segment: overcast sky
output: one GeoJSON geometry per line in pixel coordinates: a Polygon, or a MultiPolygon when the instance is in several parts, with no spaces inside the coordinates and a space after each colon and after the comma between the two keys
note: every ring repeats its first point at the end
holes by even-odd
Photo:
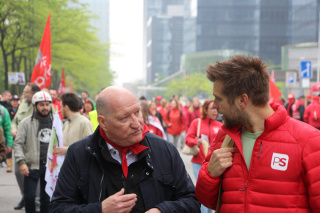
{"type": "Polygon", "coordinates": [[[122,84],[128,82],[133,82],[142,79],[142,66],[143,26],[143,0],[110,0],[110,30],[111,52],[111,62],[110,60],[111,67],[117,74],[115,81],[115,85],[122,86],[122,84]]]}

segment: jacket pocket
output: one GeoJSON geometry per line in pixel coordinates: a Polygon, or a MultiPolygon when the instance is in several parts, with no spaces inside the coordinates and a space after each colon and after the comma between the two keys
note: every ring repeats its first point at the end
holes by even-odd
{"type": "Polygon", "coordinates": [[[87,204],[88,202],[88,197],[89,189],[88,191],[89,187],[88,185],[89,183],[89,174],[87,173],[81,173],[80,178],[77,183],[77,187],[80,192],[83,203],[87,204]]]}
{"type": "Polygon", "coordinates": [[[160,193],[161,194],[163,195],[165,200],[171,200],[174,194],[175,186],[173,175],[170,173],[166,174],[162,174],[156,178],[157,181],[160,185],[158,189],[160,193]]]}

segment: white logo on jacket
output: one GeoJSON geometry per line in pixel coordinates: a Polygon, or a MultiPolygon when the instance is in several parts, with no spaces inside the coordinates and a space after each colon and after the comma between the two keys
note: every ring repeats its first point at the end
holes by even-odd
{"type": "Polygon", "coordinates": [[[272,159],[271,162],[271,168],[277,170],[283,171],[287,170],[289,158],[289,156],[285,154],[273,153],[272,159]]]}

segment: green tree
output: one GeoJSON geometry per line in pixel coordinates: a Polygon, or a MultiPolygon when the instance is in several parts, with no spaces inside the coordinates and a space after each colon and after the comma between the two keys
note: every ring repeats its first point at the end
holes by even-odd
{"type": "Polygon", "coordinates": [[[209,81],[204,73],[191,73],[191,74],[177,79],[173,79],[172,81],[167,84],[167,89],[165,96],[170,98],[172,94],[179,94],[186,97],[191,98],[197,95],[202,95],[207,98],[210,98],[212,95],[212,83],[209,81]]]}
{"type": "Polygon", "coordinates": [[[10,1],[0,0],[1,5],[0,24],[0,31],[1,35],[0,42],[1,52],[3,61],[2,62],[4,69],[0,69],[0,75],[5,77],[5,88],[7,88],[7,70],[20,72],[24,71],[28,80],[30,79],[46,22],[49,12],[51,15],[51,29],[52,81],[51,86],[56,88],[60,80],[62,64],[65,69],[65,75],[73,79],[75,91],[87,90],[94,94],[104,87],[112,84],[114,74],[109,68],[109,48],[108,44],[101,44],[95,36],[96,30],[89,24],[89,20],[95,17],[87,11],[85,5],[80,5],[76,0],[71,2],[78,7],[69,7],[68,4],[72,1],[63,0],[31,0],[27,1],[23,0],[18,0],[10,1]],[[14,29],[16,28],[21,30],[20,37],[14,35],[19,33],[9,33],[8,29],[14,29]],[[8,17],[15,17],[10,19],[15,21],[7,22],[8,17]],[[2,28],[6,29],[3,37],[2,34],[2,28]],[[15,55],[9,60],[9,54],[15,55]],[[1,47],[1,40],[5,44],[1,47]],[[12,68],[9,68],[10,63],[12,68]]]}

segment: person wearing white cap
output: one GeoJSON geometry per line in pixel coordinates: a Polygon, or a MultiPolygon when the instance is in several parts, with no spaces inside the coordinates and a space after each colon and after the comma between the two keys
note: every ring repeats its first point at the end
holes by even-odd
{"type": "Polygon", "coordinates": [[[50,199],[45,190],[46,181],[45,180],[46,163],[48,146],[51,139],[52,124],[53,118],[52,120],[51,106],[52,98],[47,92],[39,91],[33,95],[32,102],[34,110],[32,115],[29,116],[20,123],[13,147],[15,158],[19,166],[20,173],[24,176],[24,191],[25,209],[27,213],[35,212],[35,200],[36,190],[39,179],[40,179],[40,213],[49,212],[49,205],[50,199]]]}

